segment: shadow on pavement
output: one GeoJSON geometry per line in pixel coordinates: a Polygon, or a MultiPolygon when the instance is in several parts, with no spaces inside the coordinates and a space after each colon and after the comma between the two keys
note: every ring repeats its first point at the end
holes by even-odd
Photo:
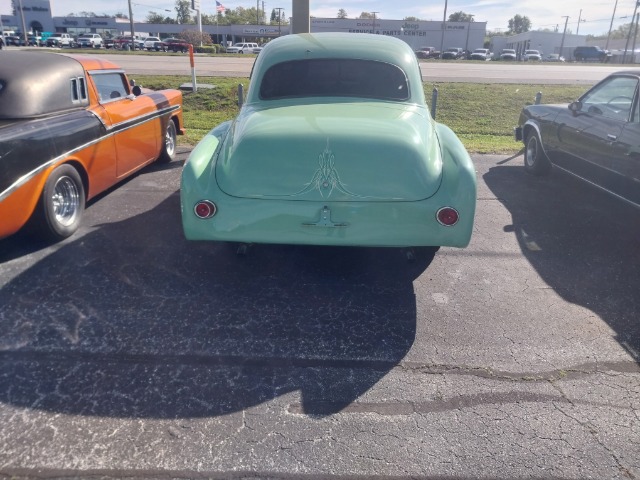
{"type": "Polygon", "coordinates": [[[637,361],[640,348],[640,237],[640,211],[633,207],[557,169],[549,177],[539,178],[528,174],[521,167],[500,166],[491,168],[484,178],[487,185],[511,214],[513,223],[504,228],[514,231],[524,255],[546,283],[565,300],[591,310],[602,319],[615,331],[617,340],[637,361]]]}
{"type": "Polygon", "coordinates": [[[0,292],[0,401],[11,405],[70,414],[143,418],[167,418],[221,415],[250,407],[294,391],[289,409],[314,416],[338,412],[368,390],[404,357],[413,344],[416,326],[416,304],[412,281],[428,267],[431,257],[409,264],[397,249],[333,248],[255,245],[246,257],[237,257],[227,244],[186,242],[180,224],[178,192],[173,194],[143,214],[118,222],[106,223],[73,237],[6,284],[0,292]]]}

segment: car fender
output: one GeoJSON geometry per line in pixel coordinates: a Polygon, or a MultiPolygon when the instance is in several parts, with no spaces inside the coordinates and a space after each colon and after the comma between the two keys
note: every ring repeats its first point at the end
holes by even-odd
{"type": "Polygon", "coordinates": [[[463,144],[452,130],[444,124],[436,123],[436,131],[441,145],[443,169],[442,183],[438,193],[442,206],[451,206],[464,213],[456,226],[466,231],[466,243],[459,246],[467,246],[470,240],[474,222],[477,192],[477,182],[475,166],[463,144]]]}
{"type": "Polygon", "coordinates": [[[196,146],[192,151],[184,164],[181,176],[181,208],[184,209],[184,202],[186,198],[192,199],[201,197],[204,193],[211,190],[209,186],[211,182],[215,182],[214,168],[216,160],[221,144],[231,127],[232,121],[228,121],[219,125],[209,132],[196,146]]]}
{"type": "Polygon", "coordinates": [[[540,139],[540,145],[544,154],[549,157],[548,147],[548,143],[545,141],[546,137],[543,133],[543,130],[538,121],[534,119],[528,119],[522,126],[522,141],[525,146],[527,137],[531,131],[535,131],[540,139]]]}

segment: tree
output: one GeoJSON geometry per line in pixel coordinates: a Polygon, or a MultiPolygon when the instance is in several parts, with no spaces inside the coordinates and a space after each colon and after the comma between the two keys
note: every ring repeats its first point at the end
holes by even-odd
{"type": "Polygon", "coordinates": [[[175,9],[177,14],[176,19],[177,17],[177,23],[182,24],[187,24],[192,23],[190,6],[191,6],[190,0],[176,0],[175,9]]]}
{"type": "Polygon", "coordinates": [[[369,19],[380,18],[375,16],[373,13],[367,12],[362,12],[358,18],[361,19],[369,19]]]}
{"type": "Polygon", "coordinates": [[[129,19],[128,15],[124,14],[125,13],[117,12],[114,17],[119,19],[123,19],[127,20],[129,19]]]}
{"type": "Polygon", "coordinates": [[[339,9],[337,14],[337,18],[342,19],[348,18],[347,11],[341,8],[342,9],[339,9]]]}
{"type": "Polygon", "coordinates": [[[260,19],[263,23],[265,19],[263,10],[257,11],[256,7],[246,8],[238,7],[234,9],[226,9],[224,17],[218,14],[218,23],[222,25],[241,24],[256,24],[257,19],[260,19]]]}
{"type": "Polygon", "coordinates": [[[508,21],[508,30],[510,34],[515,34],[522,33],[530,31],[531,27],[531,23],[530,19],[526,16],[522,16],[517,13],[513,18],[508,21]]]}
{"type": "Polygon", "coordinates": [[[282,9],[273,9],[271,15],[270,20],[270,24],[273,25],[286,25],[288,22],[285,13],[286,12],[282,9]]]}
{"type": "Polygon", "coordinates": [[[197,30],[184,30],[176,36],[195,46],[206,45],[212,45],[213,43],[210,35],[206,33],[201,33],[197,30]]]}
{"type": "Polygon", "coordinates": [[[160,14],[156,12],[152,11],[150,11],[145,20],[147,23],[156,24],[168,24],[175,23],[177,22],[173,19],[169,17],[164,17],[160,14]]]}
{"type": "Polygon", "coordinates": [[[473,19],[474,15],[468,14],[462,11],[458,11],[449,15],[448,21],[451,22],[472,22],[475,20],[473,19]]]}
{"type": "Polygon", "coordinates": [[[418,18],[413,16],[408,16],[403,19],[403,21],[414,22],[419,22],[422,21],[418,18]]]}

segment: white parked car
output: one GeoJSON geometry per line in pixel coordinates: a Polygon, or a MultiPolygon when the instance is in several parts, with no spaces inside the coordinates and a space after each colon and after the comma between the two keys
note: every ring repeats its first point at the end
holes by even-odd
{"type": "Polygon", "coordinates": [[[100,34],[94,33],[86,33],[78,36],[76,43],[78,47],[85,48],[101,48],[103,45],[103,40],[100,34]]]}
{"type": "Polygon", "coordinates": [[[153,50],[157,51],[164,50],[164,45],[162,41],[161,41],[159,37],[148,37],[144,39],[144,49],[148,50],[149,51],[153,50]]]}
{"type": "Polygon", "coordinates": [[[492,56],[492,54],[489,49],[483,48],[478,48],[473,51],[470,55],[470,59],[473,60],[490,60],[492,56]]]}
{"type": "Polygon", "coordinates": [[[543,61],[548,62],[565,62],[565,58],[564,57],[559,55],[560,54],[548,54],[548,55],[544,57],[543,61]]]}
{"type": "Polygon", "coordinates": [[[503,49],[500,55],[500,59],[503,60],[511,61],[515,61],[517,56],[516,53],[515,49],[503,49]]]}
{"type": "Polygon", "coordinates": [[[541,53],[537,50],[525,50],[523,57],[524,61],[530,61],[528,60],[535,61],[541,61],[542,58],[541,53]]]}
{"type": "Polygon", "coordinates": [[[258,53],[259,50],[256,50],[259,48],[257,43],[238,43],[230,47],[227,47],[226,51],[227,53],[246,54],[258,53]]]}

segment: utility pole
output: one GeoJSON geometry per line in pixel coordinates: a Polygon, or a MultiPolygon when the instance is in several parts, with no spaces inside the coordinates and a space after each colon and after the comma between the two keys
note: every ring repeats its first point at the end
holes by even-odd
{"type": "Polygon", "coordinates": [[[630,25],[629,32],[627,36],[624,53],[623,55],[622,64],[626,63],[626,59],[629,41],[630,40],[631,32],[633,29],[634,24],[634,20],[636,16],[638,8],[640,4],[640,0],[638,0],[635,5],[634,12],[632,17],[632,21],[630,25]]]}
{"type": "Polygon", "coordinates": [[[376,14],[380,12],[375,11],[370,13],[374,14],[373,15],[372,32],[372,34],[375,34],[375,30],[376,14]]]}
{"type": "Polygon", "coordinates": [[[640,12],[636,14],[635,22],[635,26],[634,37],[632,47],[632,58],[631,62],[636,64],[635,52],[636,42],[638,30],[638,17],[640,16],[640,12]]]}
{"type": "Polygon", "coordinates": [[[19,4],[20,12],[22,23],[23,36],[25,43],[25,45],[28,45],[28,39],[27,35],[26,26],[23,9],[22,0],[19,0],[19,4]]]}
{"type": "Polygon", "coordinates": [[[129,12],[131,40],[131,50],[135,50],[135,44],[136,46],[135,40],[134,23],[132,9],[132,4],[131,0],[129,0],[128,3],[129,12]]]}
{"type": "Polygon", "coordinates": [[[466,39],[465,50],[469,50],[468,46],[470,31],[471,24],[475,15],[469,15],[469,19],[468,22],[466,39]]]}
{"type": "Polygon", "coordinates": [[[278,32],[279,32],[278,36],[281,36],[281,13],[283,9],[284,8],[278,7],[277,7],[274,9],[278,11],[278,24],[279,28],[278,32]]]}
{"type": "Polygon", "coordinates": [[[577,24],[576,33],[577,36],[579,31],[580,26],[581,18],[582,9],[580,9],[579,16],[577,24]]]}
{"type": "Polygon", "coordinates": [[[618,0],[615,0],[615,2],[612,16],[608,33],[607,40],[605,47],[605,50],[608,50],[609,42],[611,34],[613,22],[615,17],[616,7],[617,9],[617,4],[618,0]]]}
{"type": "Polygon", "coordinates": [[[560,52],[559,51],[560,56],[563,56],[563,50],[566,32],[569,16],[562,16],[562,18],[565,18],[565,24],[562,39],[561,41],[560,52]]]}
{"type": "Polygon", "coordinates": [[[442,29],[441,40],[440,49],[441,55],[444,50],[444,40],[446,24],[447,12],[447,0],[445,0],[444,14],[443,18],[442,29]]]}

